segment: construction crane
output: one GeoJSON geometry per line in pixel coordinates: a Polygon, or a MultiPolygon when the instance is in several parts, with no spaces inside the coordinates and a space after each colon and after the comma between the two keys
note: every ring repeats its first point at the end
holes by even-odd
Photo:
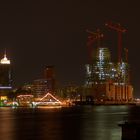
{"type": "MultiPolygon", "coordinates": [[[[125,56],[125,61],[127,65],[128,65],[128,49],[126,48],[124,48],[125,56]]],[[[128,67],[127,72],[128,76],[127,74],[128,78],[127,76],[127,82],[130,83],[130,79],[131,75],[130,77],[130,71],[129,67],[128,67]]]]}
{"type": "Polygon", "coordinates": [[[111,29],[115,30],[118,34],[118,62],[121,62],[122,52],[122,34],[126,32],[126,29],[124,28],[119,24],[113,24],[110,22],[106,23],[105,26],[109,27],[111,29]]]}
{"type": "Polygon", "coordinates": [[[125,60],[128,64],[128,49],[126,48],[124,48],[125,54],[125,60]]]}
{"type": "Polygon", "coordinates": [[[97,40],[97,45],[99,48],[100,44],[100,40],[103,36],[103,34],[99,31],[101,30],[97,29],[97,32],[93,32],[87,29],[86,32],[89,33],[87,44],[88,49],[89,53],[89,60],[91,63],[92,59],[92,54],[93,48],[92,47],[94,42],[97,40]]]}

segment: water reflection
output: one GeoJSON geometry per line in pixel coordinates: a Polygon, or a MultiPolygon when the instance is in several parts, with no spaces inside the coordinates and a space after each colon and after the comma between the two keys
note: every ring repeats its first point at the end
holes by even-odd
{"type": "Polygon", "coordinates": [[[87,118],[83,120],[82,134],[83,140],[89,140],[93,139],[98,140],[120,140],[121,138],[121,130],[117,125],[119,121],[123,120],[124,116],[127,116],[128,114],[129,109],[128,106],[98,106],[94,107],[92,112],[88,113],[87,118]]]}
{"type": "Polygon", "coordinates": [[[118,125],[118,122],[123,120],[123,118],[128,116],[130,107],[126,106],[89,106],[85,107],[74,107],[70,108],[52,109],[35,109],[19,108],[15,109],[9,108],[0,108],[0,127],[1,125],[0,132],[0,140],[34,140],[32,139],[39,140],[119,140],[121,136],[121,130],[118,125]]]}
{"type": "Polygon", "coordinates": [[[10,108],[0,108],[0,140],[13,140],[16,138],[14,137],[15,135],[14,129],[15,127],[14,118],[15,120],[12,109],[10,108]]]}

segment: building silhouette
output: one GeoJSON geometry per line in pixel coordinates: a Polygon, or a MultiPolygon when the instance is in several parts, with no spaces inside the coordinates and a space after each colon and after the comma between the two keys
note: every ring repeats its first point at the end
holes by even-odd
{"type": "Polygon", "coordinates": [[[12,76],[11,73],[12,75],[11,70],[11,63],[9,59],[7,57],[6,52],[4,55],[4,59],[3,57],[0,61],[0,89],[11,89],[12,87],[12,76]]]}
{"type": "Polygon", "coordinates": [[[34,97],[40,97],[44,96],[47,92],[54,92],[55,88],[55,77],[54,66],[46,66],[44,70],[43,78],[41,79],[37,79],[33,81],[33,85],[32,86],[34,95],[36,96],[34,97]]]}

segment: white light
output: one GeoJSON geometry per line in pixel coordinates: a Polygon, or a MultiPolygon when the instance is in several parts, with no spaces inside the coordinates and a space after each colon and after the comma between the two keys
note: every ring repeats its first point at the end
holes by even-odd
{"type": "Polygon", "coordinates": [[[7,59],[6,54],[5,54],[3,59],[1,59],[0,63],[3,64],[10,64],[10,60],[7,59]]]}
{"type": "Polygon", "coordinates": [[[0,86],[0,89],[12,89],[12,87],[8,86],[10,87],[6,86],[0,86]]]}

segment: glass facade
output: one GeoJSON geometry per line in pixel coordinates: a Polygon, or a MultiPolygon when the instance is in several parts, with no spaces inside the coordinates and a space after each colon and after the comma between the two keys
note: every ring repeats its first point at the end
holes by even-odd
{"type": "Polygon", "coordinates": [[[111,60],[111,56],[110,52],[108,48],[97,48],[93,55],[93,59],[91,64],[86,64],[86,85],[97,84],[103,84],[109,81],[118,84],[125,84],[129,83],[129,68],[128,63],[124,62],[118,63],[112,63],[111,60]]]}

